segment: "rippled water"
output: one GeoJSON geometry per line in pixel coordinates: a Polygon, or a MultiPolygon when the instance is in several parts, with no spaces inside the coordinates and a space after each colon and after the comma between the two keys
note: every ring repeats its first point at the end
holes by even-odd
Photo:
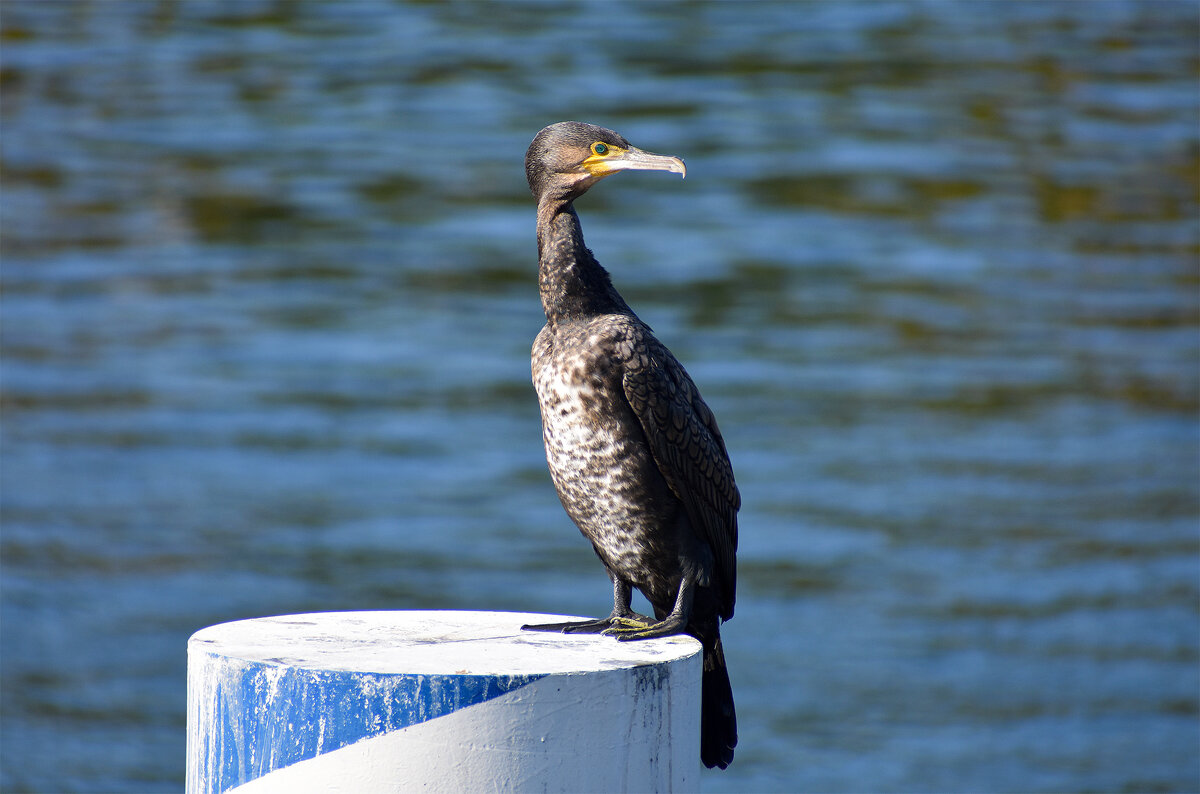
{"type": "Polygon", "coordinates": [[[1193,2],[529,4],[4,2],[0,7],[0,214],[2,370],[2,788],[13,791],[177,791],[183,778],[185,639],[202,626],[243,617],[312,610],[438,608],[605,613],[611,594],[602,570],[557,503],[545,469],[527,351],[542,321],[536,291],[533,210],[520,167],[527,142],[543,124],[576,117],[618,128],[637,145],[687,158],[688,179],[637,173],[608,180],[578,204],[589,243],[634,306],[686,364],[720,419],[744,496],[737,617],[723,629],[742,734],[734,766],[703,777],[706,791],[1193,790],[1200,788],[1200,132],[1200,13],[1193,2]]]}

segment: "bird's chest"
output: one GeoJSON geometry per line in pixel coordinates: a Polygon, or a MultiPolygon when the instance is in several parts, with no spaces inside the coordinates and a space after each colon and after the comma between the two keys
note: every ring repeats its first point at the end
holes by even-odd
{"type": "Polygon", "coordinates": [[[537,362],[534,374],[535,387],[539,398],[548,463],[557,485],[561,483],[569,488],[575,481],[595,495],[610,492],[616,485],[622,456],[628,454],[634,445],[632,437],[641,431],[621,392],[619,365],[596,340],[585,338],[573,344],[563,345],[537,362]]]}
{"type": "Polygon", "coordinates": [[[621,360],[600,338],[585,335],[550,345],[541,336],[535,349],[534,380],[540,404],[547,461],[555,486],[567,512],[612,566],[624,567],[617,558],[637,556],[649,533],[662,524],[668,507],[660,496],[665,485],[646,445],[644,432],[623,394],[621,360]]]}

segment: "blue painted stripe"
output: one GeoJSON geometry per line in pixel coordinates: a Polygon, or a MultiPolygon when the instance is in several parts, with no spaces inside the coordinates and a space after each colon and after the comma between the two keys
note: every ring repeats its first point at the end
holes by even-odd
{"type": "Polygon", "coordinates": [[[544,677],[540,675],[511,676],[455,675],[385,675],[349,671],[309,670],[266,665],[253,665],[234,670],[216,686],[216,722],[204,735],[203,756],[210,765],[208,791],[218,794],[268,773],[369,738],[439,717],[493,699],[544,677]]]}

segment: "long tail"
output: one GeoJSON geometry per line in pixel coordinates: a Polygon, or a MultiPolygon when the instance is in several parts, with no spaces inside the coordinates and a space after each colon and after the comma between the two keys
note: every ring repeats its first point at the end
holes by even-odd
{"type": "Polygon", "coordinates": [[[703,657],[701,726],[701,760],[707,768],[719,767],[724,770],[733,759],[737,738],[736,718],[733,697],[720,638],[718,633],[710,647],[706,642],[703,657]]]}

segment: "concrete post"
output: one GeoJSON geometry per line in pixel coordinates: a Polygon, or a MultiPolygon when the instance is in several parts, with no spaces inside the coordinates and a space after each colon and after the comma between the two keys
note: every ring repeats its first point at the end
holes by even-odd
{"type": "Polygon", "coordinates": [[[564,635],[519,630],[522,624],[570,620],[562,616],[509,613],[420,611],[400,612],[319,613],[255,619],[217,625],[197,632],[188,643],[187,793],[194,794],[273,792],[343,792],[628,791],[694,791],[698,784],[701,645],[688,636],[629,642],[596,635],[564,635]]]}

